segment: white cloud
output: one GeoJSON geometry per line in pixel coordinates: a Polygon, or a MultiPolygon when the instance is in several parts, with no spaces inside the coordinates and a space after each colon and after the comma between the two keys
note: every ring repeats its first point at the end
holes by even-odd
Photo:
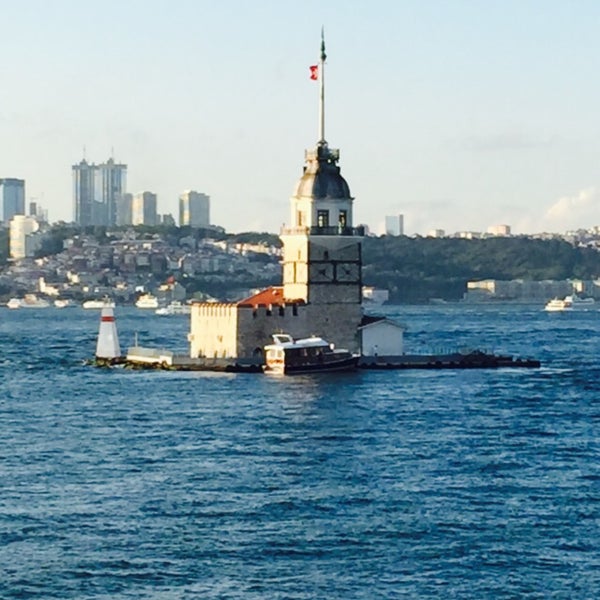
{"type": "Polygon", "coordinates": [[[547,231],[563,232],[567,230],[581,228],[589,228],[597,224],[600,220],[600,190],[594,187],[583,189],[574,195],[561,197],[553,204],[548,209],[544,215],[542,220],[542,224],[547,231]]]}

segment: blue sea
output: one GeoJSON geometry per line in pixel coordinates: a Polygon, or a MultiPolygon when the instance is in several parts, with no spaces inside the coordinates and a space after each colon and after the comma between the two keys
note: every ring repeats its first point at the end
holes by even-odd
{"type": "MultiPolygon", "coordinates": [[[[106,370],[82,364],[94,355],[99,312],[73,309],[0,309],[0,599],[183,599],[576,598],[600,598],[600,310],[548,314],[538,306],[474,306],[451,304],[427,307],[387,307],[384,312],[406,324],[405,351],[427,353],[473,347],[542,360],[541,369],[364,371],[348,374],[278,378],[265,375],[106,370]]],[[[139,344],[186,350],[187,317],[160,318],[138,309],[115,309],[122,347],[139,344]]]]}

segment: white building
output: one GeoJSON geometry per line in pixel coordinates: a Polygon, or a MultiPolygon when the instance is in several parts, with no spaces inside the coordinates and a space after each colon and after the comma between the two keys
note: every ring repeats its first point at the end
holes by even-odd
{"type": "Polygon", "coordinates": [[[399,236],[404,235],[404,215],[400,214],[399,215],[387,216],[385,218],[385,235],[390,236],[399,236]]]}
{"type": "Polygon", "coordinates": [[[9,238],[10,242],[10,254],[11,258],[18,259],[33,257],[35,253],[39,248],[41,244],[41,236],[37,233],[39,230],[39,224],[35,218],[23,215],[15,215],[10,222],[9,238]]]}
{"type": "Polygon", "coordinates": [[[432,229],[427,233],[427,237],[437,238],[441,238],[445,237],[445,230],[441,229],[432,229]]]}
{"type": "Polygon", "coordinates": [[[497,225],[492,225],[487,228],[487,234],[494,236],[511,236],[511,226],[504,224],[499,224],[497,225]]]}
{"type": "Polygon", "coordinates": [[[210,225],[210,198],[208,195],[191,190],[187,190],[179,196],[179,222],[180,226],[207,227],[210,225]]]}
{"type": "Polygon", "coordinates": [[[359,328],[362,355],[373,357],[398,356],[402,355],[404,351],[403,344],[403,335],[405,327],[389,319],[375,318],[365,318],[362,325],[359,328]]]}

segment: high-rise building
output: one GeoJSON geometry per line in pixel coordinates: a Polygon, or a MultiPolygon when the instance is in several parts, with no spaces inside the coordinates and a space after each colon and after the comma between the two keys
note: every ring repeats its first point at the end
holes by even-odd
{"type": "Polygon", "coordinates": [[[73,176],[74,215],[76,223],[83,226],[110,225],[116,225],[118,218],[118,201],[126,191],[126,179],[127,165],[115,163],[111,157],[107,162],[99,165],[89,163],[84,159],[78,164],[72,166],[73,176]]]}
{"type": "Polygon", "coordinates": [[[25,215],[25,181],[20,179],[10,178],[4,178],[0,180],[0,220],[7,224],[16,215],[25,215]]]}
{"type": "Polygon", "coordinates": [[[179,222],[180,226],[207,227],[210,225],[210,198],[208,195],[191,190],[182,193],[179,198],[179,222]]]}
{"type": "Polygon", "coordinates": [[[40,247],[41,239],[37,233],[39,229],[39,225],[37,221],[34,217],[17,214],[10,221],[9,241],[10,247],[10,256],[15,259],[20,259],[34,256],[35,251],[40,247]]]}
{"type": "Polygon", "coordinates": [[[404,234],[404,215],[400,214],[399,215],[387,216],[385,218],[385,235],[392,236],[400,236],[404,234]]]}
{"type": "Polygon", "coordinates": [[[105,217],[105,221],[104,225],[116,225],[118,216],[118,201],[126,191],[126,185],[127,165],[115,163],[114,159],[110,158],[108,161],[97,166],[95,177],[95,200],[102,205],[105,217]]]}
{"type": "Polygon", "coordinates": [[[134,194],[132,201],[132,225],[157,225],[157,194],[147,191],[134,194]]]}
{"type": "Polygon", "coordinates": [[[38,202],[32,199],[29,204],[29,216],[36,218],[37,221],[41,223],[48,223],[48,217],[47,210],[40,206],[38,202]]]}
{"type": "Polygon", "coordinates": [[[120,193],[117,199],[117,216],[116,225],[121,226],[128,225],[132,225],[132,209],[133,195],[130,193],[120,193]]]}

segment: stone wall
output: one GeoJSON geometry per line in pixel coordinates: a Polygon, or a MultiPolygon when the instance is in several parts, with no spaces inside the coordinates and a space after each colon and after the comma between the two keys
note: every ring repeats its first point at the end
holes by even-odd
{"type": "Polygon", "coordinates": [[[190,357],[195,358],[201,357],[216,358],[238,357],[237,342],[238,312],[236,304],[222,303],[196,303],[192,305],[190,321],[190,331],[188,338],[190,345],[190,357]]]}
{"type": "Polygon", "coordinates": [[[238,357],[252,356],[266,345],[272,342],[272,333],[287,333],[296,339],[316,335],[334,343],[336,347],[348,349],[354,352],[359,352],[359,339],[358,330],[362,317],[362,311],[359,304],[297,306],[295,310],[290,306],[284,307],[282,312],[277,306],[270,310],[264,307],[253,308],[239,308],[238,321],[238,357]]]}

